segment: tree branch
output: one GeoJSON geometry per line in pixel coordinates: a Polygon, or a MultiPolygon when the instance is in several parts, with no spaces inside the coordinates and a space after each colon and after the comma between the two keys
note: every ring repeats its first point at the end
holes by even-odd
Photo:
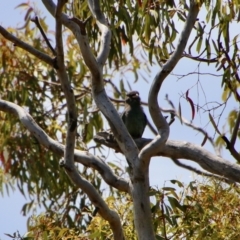
{"type": "Polygon", "coordinates": [[[97,59],[97,61],[101,69],[102,69],[109,55],[110,50],[111,36],[111,32],[108,26],[108,25],[107,21],[102,12],[100,8],[100,5],[98,0],[89,0],[88,3],[90,9],[92,13],[97,20],[97,22],[98,26],[101,31],[101,46],[97,59]]]}
{"type": "Polygon", "coordinates": [[[35,23],[42,35],[47,45],[53,54],[55,56],[56,56],[56,52],[54,48],[52,46],[43,29],[41,25],[37,16],[36,16],[30,20],[35,23]]]}
{"type": "MultiPolygon", "coordinates": [[[[77,24],[75,19],[69,18],[66,14],[62,13],[60,17],[61,19],[62,24],[64,25],[71,30],[75,37],[80,47],[83,58],[90,71],[92,75],[98,77],[99,75],[99,70],[100,70],[96,60],[92,52],[88,42],[88,39],[84,32],[80,28],[79,24],[77,24]]],[[[55,3],[51,0],[42,0],[43,3],[52,16],[55,17],[56,7],[55,3]]]]}
{"type": "Polygon", "coordinates": [[[66,146],[64,154],[64,160],[65,168],[71,179],[71,171],[76,171],[76,167],[74,165],[74,158],[75,140],[77,125],[77,114],[74,94],[69,81],[65,66],[64,59],[64,54],[62,36],[62,25],[61,20],[62,10],[67,0],[59,0],[57,5],[56,12],[56,38],[55,36],[56,44],[57,62],[58,66],[57,73],[61,83],[62,89],[63,89],[67,104],[68,116],[68,125],[66,141],[66,146]]]}
{"type": "MultiPolygon", "coordinates": [[[[13,103],[6,101],[0,99],[0,110],[14,115],[19,118],[24,127],[37,139],[39,143],[54,153],[58,154],[59,156],[63,156],[65,146],[54,140],[47,135],[43,130],[25,110],[21,107],[13,103]]],[[[89,167],[99,172],[105,182],[111,186],[121,191],[129,192],[129,183],[123,179],[119,178],[113,173],[111,169],[105,162],[91,154],[85,151],[75,150],[74,155],[74,161],[80,163],[87,167],[89,167]]]]}
{"type": "Polygon", "coordinates": [[[13,43],[14,43],[14,45],[23,49],[30,53],[39,59],[43,61],[51,66],[55,68],[57,68],[57,66],[55,58],[52,58],[46,54],[42,52],[41,52],[28,44],[22,41],[16,37],[11,34],[7,31],[1,26],[0,27],[0,32],[2,35],[4,37],[13,43]]]}
{"type": "MultiPolygon", "coordinates": [[[[124,124],[120,118],[116,110],[112,104],[109,100],[104,89],[104,83],[102,77],[102,72],[101,67],[99,67],[98,63],[93,55],[88,42],[86,35],[82,35],[79,26],[75,22],[70,19],[64,14],[62,12],[61,19],[62,23],[72,31],[77,40],[80,47],[83,58],[91,73],[92,77],[92,91],[94,99],[97,105],[100,110],[104,115],[108,121],[119,144],[125,155],[130,162],[132,159],[137,160],[138,149],[131,138],[124,124]]],[[[56,6],[52,0],[41,0],[50,13],[54,16],[56,10],[56,6]]]]}
{"type": "MultiPolygon", "coordinates": [[[[175,159],[181,159],[190,160],[195,162],[199,164],[202,168],[211,173],[219,175],[236,182],[240,183],[240,166],[220,157],[213,154],[206,150],[202,147],[198,145],[187,142],[179,141],[168,140],[164,146],[160,149],[158,151],[154,156],[162,156],[175,159]]],[[[95,136],[94,135],[94,140],[99,143],[114,149],[117,151],[121,151],[117,143],[117,142],[110,140],[107,132],[102,132],[95,136]]],[[[134,139],[137,146],[140,149],[144,148],[147,144],[151,143],[152,139],[141,138],[139,139],[134,139]]]]}
{"type": "Polygon", "coordinates": [[[220,177],[216,175],[210,174],[206,172],[204,172],[193,167],[180,162],[178,159],[171,158],[173,159],[172,160],[176,165],[191,171],[199,175],[206,176],[206,177],[218,179],[218,180],[226,182],[230,184],[236,183],[234,181],[230,181],[230,180],[223,177],[220,177]]]}
{"type": "Polygon", "coordinates": [[[122,229],[121,222],[118,214],[114,211],[110,209],[106,203],[102,198],[93,185],[86,180],[81,177],[76,169],[76,167],[73,171],[71,170],[69,171],[64,164],[65,169],[66,169],[69,174],[68,175],[75,184],[77,186],[83,190],[88,196],[90,200],[98,210],[98,213],[107,221],[108,221],[113,232],[114,238],[116,240],[125,240],[124,235],[122,229]]]}
{"type": "MultiPolygon", "coordinates": [[[[88,3],[91,10],[96,19],[101,32],[102,47],[98,57],[97,61],[99,68],[98,72],[97,72],[89,66],[88,66],[91,72],[95,72],[92,75],[92,91],[94,99],[97,105],[100,110],[104,115],[108,121],[114,134],[114,135],[118,142],[125,156],[128,160],[128,162],[132,164],[137,158],[138,150],[134,142],[130,136],[125,126],[115,108],[108,98],[104,88],[104,82],[102,76],[102,68],[108,56],[110,49],[111,33],[106,20],[100,8],[98,0],[89,0],[88,3]]],[[[83,55],[84,60],[87,64],[87,56],[83,55]]],[[[83,47],[80,44],[81,51],[84,51],[83,47]]]]}
{"type": "MultiPolygon", "coordinates": [[[[133,156],[130,157],[132,159],[137,157],[137,148],[130,136],[125,126],[119,116],[116,110],[112,104],[109,100],[107,96],[104,88],[104,84],[102,76],[102,68],[101,64],[105,63],[98,64],[98,63],[92,53],[86,35],[83,35],[85,32],[80,29],[79,25],[72,21],[67,18],[65,14],[61,14],[61,22],[71,29],[77,40],[80,47],[83,58],[91,73],[92,77],[92,89],[93,97],[97,105],[100,110],[105,116],[109,120],[111,127],[112,125],[115,133],[116,131],[117,138],[124,152],[126,152],[126,156],[129,157],[129,154],[133,152],[133,156]],[[130,147],[126,146],[126,142],[130,143],[130,147]]],[[[42,0],[45,5],[53,16],[56,8],[54,3],[50,0],[42,0]]],[[[122,239],[123,235],[121,225],[116,228],[118,229],[112,228],[114,235],[114,239],[122,239]],[[118,231],[121,231],[122,235],[118,235],[118,231]]],[[[98,17],[102,15],[97,12],[96,16],[98,22],[98,17]]],[[[101,55],[99,60],[103,61],[104,59],[103,55],[101,55]]],[[[89,2],[89,4],[93,3],[98,7],[98,3],[94,2],[89,2]]],[[[107,219],[110,224],[111,226],[111,219],[107,219]]],[[[97,8],[99,12],[101,9],[97,8]]]]}
{"type": "Polygon", "coordinates": [[[221,137],[226,144],[226,149],[228,149],[233,157],[238,161],[239,164],[240,162],[240,155],[236,150],[234,146],[234,144],[233,146],[225,135],[221,135],[221,137]]]}
{"type": "Polygon", "coordinates": [[[190,1],[190,7],[188,16],[183,30],[180,36],[179,42],[175,51],[167,62],[163,66],[161,70],[155,77],[150,89],[148,100],[149,107],[149,111],[154,123],[157,128],[159,134],[155,138],[151,143],[143,148],[139,154],[141,161],[149,161],[150,157],[154,155],[164,144],[167,140],[169,135],[169,127],[167,123],[160,110],[158,103],[158,95],[162,84],[164,80],[169,74],[173,69],[181,58],[187,43],[191,32],[194,25],[200,8],[199,4],[194,1],[190,1]]]}

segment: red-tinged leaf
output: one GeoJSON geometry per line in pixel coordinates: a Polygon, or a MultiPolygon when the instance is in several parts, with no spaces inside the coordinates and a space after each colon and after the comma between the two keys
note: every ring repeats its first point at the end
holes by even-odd
{"type": "Polygon", "coordinates": [[[142,6],[142,1],[140,0],[138,0],[138,4],[141,8],[142,6]]]}
{"type": "Polygon", "coordinates": [[[8,159],[4,166],[5,170],[5,173],[8,173],[11,168],[12,165],[11,160],[12,159],[8,159]]]}
{"type": "Polygon", "coordinates": [[[0,160],[4,165],[5,161],[5,158],[3,152],[1,152],[0,155],[0,160]]]}
{"type": "Polygon", "coordinates": [[[22,3],[18,5],[14,8],[16,9],[22,7],[29,7],[29,4],[27,3],[22,3]]]}
{"type": "Polygon", "coordinates": [[[192,121],[194,119],[195,115],[195,109],[194,104],[191,98],[188,96],[189,90],[187,90],[186,94],[186,98],[189,103],[191,107],[192,113],[192,121]]]}
{"type": "Polygon", "coordinates": [[[188,103],[189,101],[192,111],[192,121],[194,119],[195,115],[195,109],[194,104],[191,98],[188,98],[188,103]]]}
{"type": "Polygon", "coordinates": [[[179,108],[178,113],[179,111],[179,116],[181,124],[184,122],[182,122],[182,118],[181,105],[179,101],[179,108]]]}
{"type": "Polygon", "coordinates": [[[201,144],[201,146],[204,146],[207,140],[207,134],[205,134],[204,138],[201,144]]]}
{"type": "Polygon", "coordinates": [[[33,10],[33,9],[31,6],[27,11],[25,16],[24,19],[26,21],[29,19],[30,15],[33,10]]]}

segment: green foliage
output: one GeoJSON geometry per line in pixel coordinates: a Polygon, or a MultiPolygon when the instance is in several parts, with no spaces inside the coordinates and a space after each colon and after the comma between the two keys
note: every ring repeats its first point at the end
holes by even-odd
{"type": "MultiPolygon", "coordinates": [[[[22,210],[24,215],[31,210],[34,202],[44,206],[48,209],[52,207],[48,200],[55,202],[60,199],[68,200],[68,196],[73,190],[72,184],[64,172],[59,166],[59,161],[60,157],[41,146],[19,122],[17,118],[10,118],[7,114],[0,112],[0,144],[1,161],[5,174],[11,175],[23,195],[28,195],[32,200],[24,206],[22,210]]],[[[3,67],[1,71],[0,80],[2,89],[1,98],[14,102],[23,107],[32,115],[34,119],[52,138],[64,143],[65,139],[66,117],[66,102],[63,96],[60,84],[53,69],[36,59],[19,48],[14,47],[1,36],[0,37],[1,54],[0,63],[3,67]]],[[[86,75],[86,70],[81,61],[77,61],[76,46],[69,45],[69,51],[67,57],[68,62],[67,69],[73,88],[76,88],[77,107],[79,108],[79,122],[91,129],[91,131],[87,131],[84,136],[79,135],[80,139],[84,139],[85,144],[91,140],[94,134],[102,129],[103,123],[99,113],[90,111],[92,103],[91,93],[89,89],[89,82],[85,81],[86,75]]],[[[41,39],[34,28],[26,27],[25,32],[20,32],[13,29],[8,29],[22,40],[27,42],[39,49],[50,54],[43,44],[36,45],[35,43],[41,39]]],[[[77,149],[85,148],[81,141],[77,141],[77,149]]],[[[7,182],[5,186],[12,186],[13,182],[7,182]]],[[[59,207],[65,201],[59,201],[59,207]]]]}
{"type": "MultiPolygon", "coordinates": [[[[40,236],[39,239],[82,239],[86,238],[99,239],[111,239],[111,232],[106,222],[97,216],[92,218],[92,206],[82,191],[75,189],[59,165],[60,157],[44,148],[19,124],[19,120],[0,111],[0,192],[4,193],[4,186],[7,192],[16,184],[23,195],[30,197],[30,201],[23,206],[22,211],[25,215],[33,209],[36,203],[44,207],[49,215],[42,215],[32,220],[29,237],[40,236]]],[[[185,23],[189,8],[189,1],[135,1],[125,0],[117,2],[113,0],[108,1],[104,0],[100,4],[106,16],[112,31],[111,51],[108,60],[108,66],[104,70],[104,78],[107,89],[111,91],[116,100],[123,100],[126,93],[141,76],[140,69],[150,73],[150,65],[165,63],[175,50],[180,32],[176,26],[185,23]],[[126,79],[125,74],[131,72],[133,76],[132,80],[126,79]]],[[[239,239],[239,214],[237,202],[239,189],[213,182],[209,184],[191,183],[185,188],[178,181],[174,181],[182,191],[182,195],[177,192],[175,188],[151,189],[152,203],[152,210],[157,239],[165,239],[172,236],[177,239],[239,239]]],[[[56,72],[46,64],[0,36],[0,86],[1,98],[23,106],[50,137],[64,144],[66,136],[67,116],[65,99],[56,72]]],[[[199,18],[196,22],[192,37],[183,56],[215,66],[222,76],[222,99],[225,104],[231,99],[240,102],[239,89],[239,34],[231,31],[231,23],[239,21],[240,7],[238,0],[226,1],[217,0],[215,1],[197,1],[203,3],[202,8],[207,12],[205,18],[199,18]]],[[[70,31],[64,30],[65,62],[68,75],[75,94],[78,112],[78,138],[76,149],[88,150],[91,146],[97,153],[101,153],[101,146],[92,146],[93,135],[104,128],[104,120],[92,100],[89,73],[84,63],[76,41],[70,31]]],[[[18,6],[26,11],[25,19],[27,23],[20,29],[7,29],[18,38],[50,56],[53,56],[35,25],[30,21],[34,10],[27,2],[18,6]]],[[[135,239],[131,201],[123,193],[115,193],[114,197],[110,196],[106,199],[107,203],[120,214],[127,239],[135,239]]],[[[72,0],[67,3],[65,12],[84,20],[91,16],[86,0],[72,0]]],[[[100,32],[93,16],[85,26],[93,53],[97,55],[100,48],[100,32]]],[[[80,167],[78,171],[100,191],[102,180],[96,172],[80,167]]],[[[231,109],[227,118],[230,138],[233,134],[238,112],[236,109],[231,109]]],[[[225,146],[218,123],[209,113],[214,130],[219,134],[215,143],[221,147],[225,146]]],[[[44,17],[39,17],[40,23],[49,38],[51,31],[44,17]]],[[[109,164],[118,176],[124,173],[122,169],[112,163],[109,164]]],[[[113,101],[117,109],[122,105],[121,101],[113,101]]],[[[49,41],[54,45],[54,40],[49,41]]]]}
{"type": "MultiPolygon", "coordinates": [[[[170,187],[165,187],[159,190],[155,189],[151,189],[152,211],[155,231],[157,239],[199,239],[239,239],[240,235],[239,232],[240,228],[239,223],[240,219],[239,198],[239,188],[237,187],[226,185],[216,181],[212,181],[200,182],[196,181],[190,182],[188,186],[184,186],[180,181],[172,180],[171,182],[178,186],[178,188],[170,187]]],[[[124,230],[127,239],[135,239],[134,228],[132,216],[132,207],[131,201],[122,202],[123,198],[113,199],[111,198],[106,200],[119,214],[123,222],[124,230]]],[[[109,228],[100,217],[95,217],[92,221],[88,229],[92,231],[96,234],[92,239],[111,239],[111,232],[109,228]]]]}
{"type": "MultiPolygon", "coordinates": [[[[24,215],[33,209],[36,203],[44,207],[50,212],[54,206],[51,202],[57,202],[57,208],[66,207],[63,203],[68,202],[69,197],[75,190],[67,176],[59,166],[60,157],[40,145],[35,138],[31,136],[27,130],[20,124],[18,119],[1,112],[0,115],[0,157],[2,168],[5,174],[13,178],[16,182],[8,181],[4,183],[7,190],[16,184],[21,193],[25,196],[27,195],[32,199],[23,206],[22,210],[24,215]]],[[[0,35],[0,64],[1,68],[0,81],[1,98],[15,103],[25,108],[45,132],[52,138],[64,144],[66,136],[67,117],[66,110],[66,101],[57,76],[55,70],[20,48],[15,46],[0,35]]],[[[83,61],[76,41],[71,33],[67,30],[64,34],[66,52],[65,59],[67,72],[73,89],[75,94],[78,113],[78,133],[76,145],[77,149],[87,150],[95,134],[103,129],[103,119],[101,115],[94,105],[91,94],[91,85],[89,79],[89,73],[83,61]]],[[[29,4],[25,3],[18,6],[26,11],[25,19],[26,23],[22,29],[7,29],[15,36],[39,50],[51,56],[53,56],[39,32],[36,26],[29,20],[33,15],[33,8],[29,4]]],[[[138,57],[126,57],[123,53],[123,63],[129,62],[134,67],[129,70],[129,66],[122,65],[116,62],[109,74],[109,69],[104,70],[106,78],[112,79],[115,68],[135,72],[136,79],[138,76],[137,72],[145,62],[141,63],[138,57]]],[[[127,90],[125,85],[131,86],[132,83],[128,81],[122,81],[120,90],[111,80],[106,79],[106,86],[113,90],[116,98],[124,98],[125,94],[127,90]]],[[[98,34],[98,29],[93,19],[88,25],[88,32],[93,31],[97,35],[92,34],[91,42],[95,53],[99,50],[97,46],[98,34]]],[[[101,180],[93,171],[80,168],[79,172],[85,174],[86,179],[90,179],[99,190],[101,184],[101,180]]],[[[44,17],[39,19],[40,23],[47,35],[49,35],[50,31],[44,17]]],[[[81,6],[82,12],[80,17],[87,17],[90,11],[81,6]]],[[[69,225],[74,223],[73,218],[69,217],[69,225]]],[[[94,146],[93,150],[97,149],[101,150],[98,146],[94,146]]],[[[55,41],[50,39],[51,44],[55,41]]],[[[75,214],[79,214],[76,209],[75,214]]],[[[3,194],[3,187],[1,191],[3,194]]]]}
{"type": "MultiPolygon", "coordinates": [[[[207,239],[213,239],[224,240],[229,239],[237,240],[240,236],[240,228],[239,223],[240,219],[239,198],[240,189],[236,186],[230,186],[213,180],[195,181],[191,182],[186,186],[176,180],[171,180],[173,186],[161,188],[160,190],[151,188],[150,190],[152,210],[152,215],[154,223],[154,229],[156,233],[156,239],[184,239],[188,240],[207,239]]],[[[108,223],[99,216],[92,216],[90,221],[85,230],[81,228],[68,228],[64,227],[61,215],[55,214],[51,216],[42,214],[36,217],[32,217],[29,223],[29,231],[25,236],[31,237],[30,239],[67,239],[112,239],[112,233],[108,223]]],[[[124,194],[120,196],[110,196],[105,199],[106,203],[114,210],[118,213],[121,219],[124,232],[126,239],[136,240],[136,236],[133,221],[132,203],[130,198],[124,194]]]]}

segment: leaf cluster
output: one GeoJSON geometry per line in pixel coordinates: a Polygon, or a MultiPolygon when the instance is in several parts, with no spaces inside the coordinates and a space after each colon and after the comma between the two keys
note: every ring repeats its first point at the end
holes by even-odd
{"type": "MultiPolygon", "coordinates": [[[[152,213],[153,220],[156,233],[156,239],[166,240],[175,239],[210,239],[217,239],[221,240],[230,239],[236,240],[240,238],[239,231],[240,212],[239,203],[239,187],[226,185],[217,181],[204,179],[201,182],[196,180],[185,186],[177,180],[170,180],[173,185],[159,189],[155,189],[151,188],[149,193],[151,197],[152,213]]],[[[91,221],[86,225],[79,228],[66,228],[61,220],[61,215],[57,214],[51,215],[42,214],[38,216],[32,217],[29,223],[29,232],[24,236],[30,239],[112,239],[112,232],[107,222],[97,215],[93,216],[89,211],[89,216],[91,215],[91,221]]],[[[118,193],[106,198],[106,203],[120,215],[126,239],[137,239],[134,231],[132,202],[127,195],[118,193]]]]}

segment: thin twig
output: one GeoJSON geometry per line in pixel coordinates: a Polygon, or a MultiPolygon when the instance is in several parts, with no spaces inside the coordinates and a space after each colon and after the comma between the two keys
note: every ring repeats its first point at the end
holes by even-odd
{"type": "Polygon", "coordinates": [[[197,169],[193,167],[182,163],[177,159],[171,158],[172,160],[176,165],[191,171],[196,173],[196,174],[204,176],[213,178],[217,179],[221,181],[224,181],[230,184],[236,183],[231,180],[224,177],[222,177],[212,174],[207,173],[197,169]]]}
{"type": "Polygon", "coordinates": [[[232,146],[230,142],[228,139],[225,135],[222,135],[221,137],[224,141],[226,143],[226,147],[230,152],[232,156],[236,159],[239,164],[240,162],[240,155],[236,150],[233,144],[232,146]]]}
{"type": "Polygon", "coordinates": [[[43,29],[41,25],[37,16],[34,17],[36,18],[32,18],[31,21],[34,22],[40,31],[46,43],[52,52],[54,56],[56,56],[56,52],[54,48],[52,46],[43,29]]]}
{"type": "Polygon", "coordinates": [[[1,26],[0,27],[0,32],[3,36],[4,37],[13,43],[15,44],[13,45],[21,48],[25,50],[33,55],[39,59],[43,61],[56,69],[58,68],[57,63],[55,58],[52,58],[46,54],[40,51],[26,43],[22,41],[13,35],[11,34],[1,26]]]}

